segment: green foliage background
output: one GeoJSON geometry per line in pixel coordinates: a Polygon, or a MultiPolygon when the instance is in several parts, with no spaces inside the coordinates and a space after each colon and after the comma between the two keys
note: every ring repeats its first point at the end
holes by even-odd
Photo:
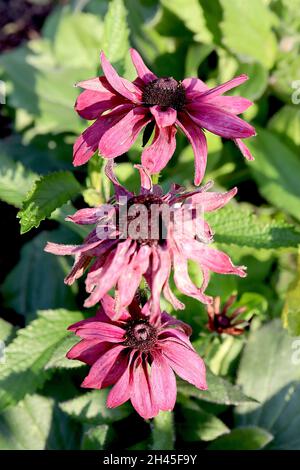
{"type": "MultiPolygon", "coordinates": [[[[58,4],[47,18],[39,37],[0,55],[0,77],[7,85],[7,102],[2,111],[13,121],[13,133],[0,142],[0,199],[19,210],[21,232],[26,234],[16,264],[6,273],[1,289],[1,309],[24,317],[25,328],[14,327],[7,317],[0,319],[0,339],[6,343],[5,362],[0,360],[0,449],[170,449],[174,448],[217,449],[300,449],[300,357],[299,352],[300,318],[300,263],[297,259],[300,229],[300,0],[84,0],[76,0],[63,7],[58,4]],[[94,312],[82,310],[83,287],[81,282],[71,289],[63,284],[63,278],[69,268],[69,260],[43,253],[46,240],[71,243],[80,241],[85,230],[64,222],[64,217],[83,205],[96,205],[107,199],[111,190],[101,167],[101,159],[95,155],[87,166],[74,169],[72,165],[72,142],[87,125],[72,109],[78,92],[73,83],[99,74],[99,53],[102,48],[118,71],[130,80],[136,77],[127,51],[134,45],[157,75],[176,77],[198,76],[212,86],[245,72],[251,79],[234,92],[256,102],[243,116],[257,127],[258,136],[248,141],[256,161],[247,163],[232,144],[208,133],[209,155],[205,181],[213,179],[217,188],[239,187],[238,199],[216,214],[209,215],[217,244],[239,264],[248,265],[248,278],[214,275],[207,291],[212,295],[220,295],[223,302],[234,292],[238,293],[237,305],[247,305],[249,316],[256,314],[250,330],[241,338],[219,337],[207,332],[205,307],[192,299],[184,299],[187,306],[180,317],[192,325],[194,345],[208,365],[209,391],[201,392],[184,382],[178,382],[178,401],[174,413],[162,413],[150,422],[145,422],[134,413],[130,403],[112,411],[105,408],[106,391],[85,391],[78,387],[87,370],[80,362],[65,360],[65,353],[77,340],[65,330],[68,325],[94,312]]],[[[179,136],[175,157],[161,175],[160,182],[166,189],[172,181],[191,187],[194,169],[192,150],[183,136],[179,136]]],[[[140,159],[141,143],[140,139],[117,167],[119,179],[131,189],[137,189],[138,179],[132,165],[140,159]]],[[[2,216],[2,230],[6,231],[6,219],[2,216]]],[[[198,274],[191,265],[191,274],[197,279],[198,274]]]]}

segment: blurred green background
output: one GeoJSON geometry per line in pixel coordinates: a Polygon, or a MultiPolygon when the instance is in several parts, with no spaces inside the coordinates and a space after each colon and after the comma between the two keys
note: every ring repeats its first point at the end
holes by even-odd
{"type": "MultiPolygon", "coordinates": [[[[300,0],[79,0],[75,1],[12,0],[0,2],[0,124],[0,200],[1,230],[0,261],[1,265],[0,338],[7,345],[0,359],[0,449],[110,449],[119,448],[162,449],[183,448],[206,449],[300,449],[300,343],[300,264],[297,260],[297,250],[300,240],[300,0]],[[87,392],[78,387],[87,370],[81,363],[65,360],[64,354],[76,340],[65,331],[69,324],[94,312],[82,312],[84,290],[82,282],[71,288],[62,283],[71,261],[42,252],[47,240],[71,243],[80,241],[85,232],[65,222],[63,218],[77,208],[96,205],[106,200],[111,190],[104,176],[100,158],[95,155],[87,165],[74,169],[72,165],[72,143],[88,125],[72,110],[79,90],[72,86],[78,81],[100,75],[99,54],[102,48],[120,74],[132,80],[136,77],[128,53],[129,46],[135,47],[155,74],[181,79],[195,75],[213,86],[244,72],[251,78],[234,92],[256,102],[243,116],[256,127],[258,135],[248,141],[256,161],[247,163],[232,143],[207,133],[209,152],[206,181],[213,179],[218,189],[239,188],[237,202],[209,217],[217,244],[238,263],[248,265],[247,279],[213,275],[208,290],[211,295],[220,295],[223,303],[234,292],[239,295],[235,306],[246,305],[248,318],[255,314],[251,327],[242,337],[218,336],[208,332],[205,308],[196,301],[182,297],[187,306],[179,317],[192,324],[194,345],[209,366],[209,392],[201,392],[188,385],[179,382],[178,402],[174,413],[163,413],[150,423],[144,422],[127,404],[114,411],[105,409],[106,391],[87,392]],[[45,196],[51,202],[44,215],[33,220],[22,220],[22,237],[17,214],[19,209],[28,207],[28,195],[38,177],[46,180],[57,171],[54,187],[45,196]]],[[[166,190],[172,181],[191,186],[194,172],[193,153],[184,136],[178,135],[176,153],[159,179],[166,190]]],[[[128,153],[118,159],[117,176],[131,189],[138,189],[138,178],[132,164],[140,161],[141,137],[128,153]]],[[[191,264],[191,275],[197,279],[198,271],[191,264]]],[[[162,304],[170,312],[170,305],[162,304]]]]}

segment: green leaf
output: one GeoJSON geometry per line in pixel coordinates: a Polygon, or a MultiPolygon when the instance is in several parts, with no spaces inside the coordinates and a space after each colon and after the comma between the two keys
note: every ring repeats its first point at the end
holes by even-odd
{"type": "Polygon", "coordinates": [[[67,401],[60,404],[61,409],[71,417],[82,423],[98,425],[103,424],[109,424],[121,420],[129,415],[132,411],[131,406],[127,403],[114,409],[110,409],[106,407],[106,401],[108,393],[108,390],[102,389],[104,390],[96,390],[82,394],[81,396],[67,401]]]}
{"type": "Polygon", "coordinates": [[[129,31],[126,19],[127,13],[123,0],[113,0],[109,2],[108,11],[104,20],[104,32],[101,46],[108,58],[118,70],[120,73],[124,72],[125,64],[125,57],[128,53],[129,45],[129,31]]]}
{"type": "Polygon", "coordinates": [[[19,208],[21,207],[22,203],[34,182],[38,177],[38,175],[25,168],[21,162],[15,162],[5,155],[6,154],[1,153],[0,158],[0,199],[19,208]]]}
{"type": "Polygon", "coordinates": [[[50,374],[43,369],[56,349],[68,334],[67,327],[71,324],[84,318],[80,312],[72,312],[62,309],[57,310],[41,311],[36,319],[25,328],[18,331],[16,337],[13,342],[9,344],[5,351],[6,357],[6,362],[0,367],[0,409],[3,409],[9,405],[17,403],[27,394],[35,392],[40,387],[41,387],[50,374]]]}
{"type": "Polygon", "coordinates": [[[38,227],[41,221],[50,217],[53,211],[61,206],[80,193],[81,189],[80,185],[75,178],[73,174],[67,171],[62,171],[50,174],[40,178],[39,180],[35,182],[30,192],[24,202],[21,211],[19,211],[18,216],[20,218],[21,232],[23,234],[29,231],[34,227],[38,227]]]}
{"type": "Polygon", "coordinates": [[[59,450],[76,449],[78,445],[78,432],[76,427],[70,426],[69,419],[60,412],[55,405],[54,400],[38,395],[27,396],[27,397],[17,405],[9,408],[0,415],[0,446],[1,450],[59,450]]]}
{"type": "Polygon", "coordinates": [[[71,369],[81,367],[85,365],[81,362],[76,360],[69,360],[66,356],[67,352],[76,344],[79,342],[78,338],[74,334],[70,334],[60,343],[53,353],[49,360],[45,366],[45,370],[52,369],[71,369]]]}
{"type": "Polygon", "coordinates": [[[69,259],[62,257],[58,257],[43,251],[47,241],[64,242],[71,240],[69,233],[64,230],[59,229],[50,232],[44,231],[23,246],[21,250],[21,258],[19,262],[7,276],[1,288],[1,292],[4,298],[4,304],[8,307],[13,309],[23,315],[33,314],[39,309],[43,309],[63,307],[74,308],[75,304],[74,295],[76,289],[66,286],[63,281],[70,268],[69,259]]]}
{"type": "Polygon", "coordinates": [[[229,434],[224,435],[220,437],[215,441],[209,445],[208,450],[258,450],[263,448],[274,438],[271,434],[265,430],[258,427],[246,427],[233,429],[229,434]]]}
{"type": "Polygon", "coordinates": [[[299,201],[300,199],[300,188],[298,175],[300,174],[300,161],[297,155],[290,150],[277,136],[268,131],[261,129],[257,129],[258,134],[254,139],[249,139],[247,143],[255,158],[255,162],[249,162],[249,167],[259,187],[260,192],[268,202],[285,211],[300,221],[299,201]]]}
{"type": "Polygon", "coordinates": [[[105,447],[106,442],[108,433],[109,431],[109,426],[107,425],[100,425],[89,429],[84,433],[81,446],[81,450],[103,450],[105,447]]]}
{"type": "Polygon", "coordinates": [[[258,249],[272,249],[297,247],[300,243],[300,231],[297,231],[292,225],[279,221],[274,221],[267,222],[256,215],[249,209],[239,204],[228,206],[219,211],[209,213],[205,215],[206,220],[210,223],[212,228],[215,233],[214,238],[217,243],[234,244],[240,246],[246,246],[258,249]]]}
{"type": "Polygon", "coordinates": [[[300,449],[300,439],[298,430],[300,425],[300,406],[299,402],[300,382],[299,355],[299,341],[290,337],[286,330],[282,328],[280,320],[276,319],[256,331],[252,331],[248,342],[244,350],[238,372],[238,381],[244,392],[254,397],[259,402],[240,405],[237,409],[237,421],[239,426],[258,426],[270,432],[275,437],[269,447],[276,449],[300,449]]]}
{"type": "Polygon", "coordinates": [[[165,8],[169,10],[175,15],[179,17],[187,28],[194,33],[194,40],[198,42],[208,43],[210,44],[213,40],[213,36],[209,29],[207,28],[205,19],[204,12],[200,3],[198,0],[189,0],[188,8],[185,0],[172,0],[172,2],[165,0],[160,0],[160,2],[165,8]]]}
{"type": "Polygon", "coordinates": [[[216,376],[207,368],[207,376],[208,390],[204,391],[198,389],[191,385],[187,383],[182,381],[178,382],[178,390],[181,394],[185,396],[197,398],[209,402],[218,404],[231,405],[237,405],[241,403],[253,402],[253,399],[245,395],[239,387],[220,377],[216,376]]]}
{"type": "Polygon", "coordinates": [[[161,411],[153,420],[151,424],[152,436],[152,450],[173,450],[174,448],[175,435],[174,428],[174,420],[173,413],[169,411],[161,411]]]}
{"type": "Polygon", "coordinates": [[[181,410],[184,421],[179,423],[179,433],[184,441],[196,442],[200,440],[205,441],[210,441],[215,439],[220,436],[229,432],[228,427],[218,418],[214,414],[206,412],[196,403],[191,400],[183,403],[181,410]]]}
{"type": "Polygon", "coordinates": [[[295,280],[294,281],[289,288],[285,298],[285,301],[282,314],[283,322],[284,327],[288,329],[289,333],[294,336],[300,336],[300,254],[298,257],[298,267],[295,280]]]}
{"type": "Polygon", "coordinates": [[[300,144],[300,111],[299,106],[292,106],[286,105],[281,108],[278,112],[274,114],[268,124],[268,128],[274,133],[278,135],[283,142],[290,146],[293,151],[297,152],[299,148],[300,144]]]}
{"type": "Polygon", "coordinates": [[[219,0],[223,9],[223,19],[220,25],[223,35],[223,43],[231,52],[238,56],[241,61],[248,62],[258,62],[270,69],[273,65],[276,56],[277,44],[275,36],[271,29],[273,25],[275,17],[264,3],[263,0],[252,0],[251,7],[243,0],[219,0]]]}

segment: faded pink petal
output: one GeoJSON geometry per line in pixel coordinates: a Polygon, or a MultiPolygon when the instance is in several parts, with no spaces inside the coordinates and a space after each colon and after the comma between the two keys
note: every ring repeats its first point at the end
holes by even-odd
{"type": "Polygon", "coordinates": [[[119,76],[114,68],[107,59],[104,53],[105,52],[101,52],[100,56],[102,68],[106,78],[111,86],[119,93],[126,98],[134,103],[141,103],[142,93],[140,89],[131,82],[119,76]]]}
{"type": "Polygon", "coordinates": [[[198,356],[196,352],[190,349],[185,346],[169,341],[167,341],[162,344],[163,353],[172,369],[182,378],[187,381],[194,385],[198,388],[202,390],[207,390],[206,375],[205,366],[203,360],[198,356]],[[187,364],[189,365],[187,368],[187,364]]]}
{"type": "Polygon", "coordinates": [[[141,184],[141,188],[140,190],[141,194],[146,194],[150,191],[152,191],[153,187],[152,180],[150,175],[146,169],[141,165],[137,165],[137,164],[133,166],[139,171],[140,175],[141,184]]]}
{"type": "Polygon", "coordinates": [[[176,381],[175,376],[173,371],[169,365],[167,360],[160,354],[155,354],[154,359],[151,366],[151,377],[152,391],[156,402],[159,409],[165,411],[171,411],[175,405],[177,392],[176,387],[176,381]]]}
{"type": "Polygon", "coordinates": [[[142,163],[145,168],[152,174],[160,172],[166,165],[173,155],[176,147],[176,141],[175,137],[176,133],[176,129],[174,126],[162,128],[156,126],[154,138],[152,144],[145,149],[142,154],[142,163]]]}
{"type": "Polygon", "coordinates": [[[255,135],[255,129],[250,125],[237,116],[211,104],[202,104],[202,102],[194,105],[189,108],[189,114],[192,120],[197,124],[215,134],[228,139],[241,138],[246,138],[255,135]]]}
{"type": "Polygon", "coordinates": [[[194,152],[195,160],[195,169],[194,184],[198,186],[201,182],[204,176],[206,168],[207,158],[207,145],[206,138],[201,128],[194,124],[192,120],[184,113],[179,113],[177,124],[182,130],[185,134],[189,140],[192,146],[194,152]]]}
{"type": "Polygon", "coordinates": [[[193,204],[199,204],[204,212],[209,212],[217,210],[221,208],[225,205],[235,196],[237,192],[237,188],[236,187],[225,193],[207,192],[202,193],[194,194],[191,198],[193,204]]]}
{"type": "Polygon", "coordinates": [[[135,49],[131,48],[130,51],[132,61],[135,68],[137,72],[139,78],[143,80],[144,83],[148,83],[158,78],[157,77],[157,76],[151,72],[145,64],[143,60],[140,55],[135,49]]]}
{"type": "Polygon", "coordinates": [[[86,208],[79,210],[74,214],[69,216],[64,220],[69,221],[70,221],[76,224],[83,225],[85,225],[96,224],[98,220],[101,213],[100,209],[96,207],[97,208],[86,208]]]}
{"type": "Polygon", "coordinates": [[[147,110],[142,107],[137,107],[132,109],[121,119],[116,123],[109,126],[106,130],[100,137],[98,146],[100,154],[106,158],[114,158],[128,151],[137,138],[140,132],[151,119],[147,116],[147,110]]]}
{"type": "Polygon", "coordinates": [[[241,139],[234,139],[235,144],[236,144],[244,157],[249,161],[254,160],[254,158],[251,153],[247,146],[245,145],[241,139]]]}
{"type": "Polygon", "coordinates": [[[176,110],[170,107],[165,109],[160,106],[150,106],[150,111],[154,117],[157,125],[159,127],[166,127],[171,126],[175,123],[177,118],[177,114],[176,110]]]}

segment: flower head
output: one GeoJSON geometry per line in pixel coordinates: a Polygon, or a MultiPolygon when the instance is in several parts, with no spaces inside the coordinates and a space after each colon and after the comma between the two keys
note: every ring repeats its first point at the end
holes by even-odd
{"type": "Polygon", "coordinates": [[[97,151],[105,158],[114,158],[128,151],[140,133],[147,125],[154,126],[154,137],[151,145],[145,148],[142,154],[142,164],[152,174],[160,172],[166,165],[174,153],[176,146],[176,133],[178,128],[185,134],[192,145],[195,157],[195,184],[199,185],[202,181],[206,166],[207,154],[207,146],[204,129],[222,137],[233,140],[246,158],[253,159],[242,139],[255,135],[255,129],[237,116],[253,104],[249,100],[236,96],[222,96],[225,92],[241,84],[249,78],[245,75],[241,75],[221,85],[210,89],[199,78],[187,78],[180,82],[171,77],[159,78],[149,70],[136,50],[131,49],[131,57],[139,78],[132,82],[120,77],[102,52],[101,61],[104,76],[80,82],[76,85],[85,89],[77,99],[75,109],[83,118],[95,121],[77,140],[74,146],[74,165],[82,165],[97,151]]]}
{"type": "Polygon", "coordinates": [[[225,333],[230,335],[237,336],[243,334],[245,330],[250,324],[251,319],[247,321],[244,319],[240,320],[237,318],[245,312],[246,312],[247,308],[243,306],[236,309],[230,314],[228,314],[229,308],[233,305],[236,300],[237,296],[232,294],[223,306],[221,310],[220,305],[220,297],[216,297],[211,305],[207,305],[208,321],[207,327],[211,332],[215,332],[219,334],[225,333]]]}
{"type": "Polygon", "coordinates": [[[148,419],[157,415],[160,410],[173,410],[176,400],[176,381],[174,372],[182,378],[202,390],[207,390],[205,368],[203,360],[199,357],[189,340],[191,330],[189,326],[164,312],[160,313],[155,322],[151,319],[147,303],[142,309],[135,301],[128,310],[123,310],[119,319],[115,322],[114,301],[110,296],[104,296],[101,307],[96,316],[72,325],[69,329],[82,339],[66,355],[70,359],[77,359],[91,366],[90,372],[83,382],[81,387],[99,389],[113,385],[107,399],[107,407],[112,408],[117,407],[130,399],[134,408],[143,418],[148,419]]]}
{"type": "Polygon", "coordinates": [[[185,192],[184,188],[173,185],[165,195],[158,185],[152,185],[151,179],[142,167],[138,166],[141,177],[141,188],[139,196],[129,192],[117,181],[112,169],[112,165],[109,161],[106,172],[115,186],[115,205],[106,205],[101,207],[83,209],[66,219],[78,224],[97,224],[81,245],[61,245],[49,242],[44,250],[59,255],[75,255],[75,264],[64,281],[71,285],[89,266],[89,272],[86,279],[86,290],[90,294],[84,303],[87,308],[98,303],[110,289],[115,287],[117,291],[116,311],[130,305],[143,277],[151,290],[150,302],[153,315],[158,315],[161,292],[175,309],[181,309],[185,306],[176,298],[169,285],[169,278],[173,270],[175,283],[179,291],[204,303],[210,303],[213,299],[204,293],[209,281],[210,271],[222,274],[234,274],[242,277],[246,276],[245,267],[235,267],[226,254],[212,247],[213,235],[210,227],[203,217],[206,212],[214,211],[225,205],[236,193],[236,188],[226,193],[207,192],[211,183],[192,192],[185,192]],[[188,270],[188,259],[198,263],[203,279],[201,287],[197,287],[190,278],[188,270]]]}

